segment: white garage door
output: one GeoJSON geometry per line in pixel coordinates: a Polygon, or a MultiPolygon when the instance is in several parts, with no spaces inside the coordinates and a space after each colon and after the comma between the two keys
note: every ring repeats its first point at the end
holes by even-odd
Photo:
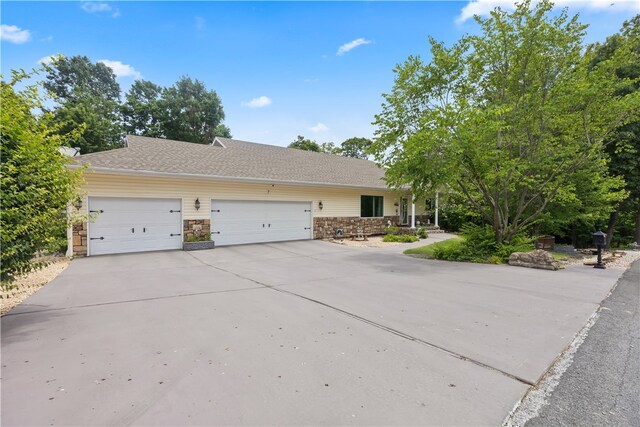
{"type": "Polygon", "coordinates": [[[181,199],[114,198],[108,197],[89,197],[89,210],[98,216],[89,225],[88,254],[93,255],[148,251],[174,249],[182,248],[181,199]]]}
{"type": "Polygon", "coordinates": [[[246,201],[211,200],[211,218],[212,238],[217,246],[237,244],[312,239],[312,223],[311,202],[246,201]]]}

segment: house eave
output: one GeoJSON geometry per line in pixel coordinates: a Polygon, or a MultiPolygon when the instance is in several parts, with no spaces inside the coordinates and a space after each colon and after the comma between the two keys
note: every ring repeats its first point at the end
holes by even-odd
{"type": "MultiPolygon", "coordinates": [[[[158,177],[198,180],[223,181],[262,184],[275,184],[301,186],[342,188],[365,189],[376,190],[391,191],[393,190],[385,186],[380,187],[351,185],[347,184],[285,180],[270,179],[249,177],[237,177],[210,175],[183,173],[174,173],[153,171],[124,169],[119,169],[100,167],[94,167],[88,166],[85,171],[103,174],[133,176],[158,177]]],[[[82,165],[75,164],[67,167],[74,169],[82,169],[82,165]]]]}

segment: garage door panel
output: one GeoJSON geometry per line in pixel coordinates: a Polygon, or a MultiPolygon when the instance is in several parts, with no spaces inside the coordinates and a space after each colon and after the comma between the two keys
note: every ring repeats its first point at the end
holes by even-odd
{"type": "Polygon", "coordinates": [[[182,247],[181,203],[181,199],[145,199],[101,197],[89,197],[89,210],[101,212],[89,225],[89,254],[92,255],[174,249],[178,249],[182,247]]]}
{"type": "Polygon", "coordinates": [[[211,218],[212,238],[218,246],[237,244],[309,239],[312,237],[311,228],[311,206],[309,202],[246,201],[212,200],[212,213],[211,218]]]}

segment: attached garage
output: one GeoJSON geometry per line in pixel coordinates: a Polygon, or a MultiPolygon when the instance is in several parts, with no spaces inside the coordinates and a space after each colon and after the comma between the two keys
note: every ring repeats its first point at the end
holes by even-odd
{"type": "Polygon", "coordinates": [[[97,197],[89,197],[89,213],[96,218],[90,223],[88,231],[88,255],[95,255],[175,249],[182,249],[182,234],[181,199],[151,198],[97,197]]]}
{"type": "Polygon", "coordinates": [[[217,246],[253,243],[313,239],[311,202],[261,201],[211,200],[211,230],[212,238],[217,246]]]}
{"type": "Polygon", "coordinates": [[[211,239],[218,246],[255,243],[331,238],[339,228],[350,234],[363,230],[368,234],[382,234],[389,223],[399,223],[399,210],[406,211],[399,199],[409,195],[388,188],[384,179],[385,170],[371,161],[217,137],[208,145],[156,138],[128,135],[125,147],[73,157],[69,167],[73,169],[85,169],[81,192],[87,195],[68,207],[74,220],[68,231],[68,255],[79,256],[179,249],[187,242],[189,248],[212,246],[208,244],[193,244],[211,239]]]}

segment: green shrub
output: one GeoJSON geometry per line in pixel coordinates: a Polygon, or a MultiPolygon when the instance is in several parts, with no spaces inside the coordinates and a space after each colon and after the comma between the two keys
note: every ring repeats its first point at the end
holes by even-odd
{"type": "Polygon", "coordinates": [[[415,248],[411,248],[404,251],[405,254],[416,255],[427,258],[433,258],[433,252],[439,248],[461,245],[464,239],[460,237],[454,237],[456,238],[449,239],[423,246],[415,248]]]}
{"type": "Polygon", "coordinates": [[[416,236],[420,239],[424,239],[428,238],[428,236],[427,229],[424,227],[419,227],[416,231],[416,236]]]}
{"type": "Polygon", "coordinates": [[[443,260],[500,264],[507,261],[510,255],[514,252],[527,252],[533,250],[533,239],[523,235],[515,236],[509,244],[500,244],[496,243],[494,234],[492,228],[488,226],[483,227],[472,225],[466,225],[462,227],[464,239],[458,244],[446,245],[435,247],[432,252],[432,258],[443,260]]]}
{"type": "Polygon", "coordinates": [[[417,236],[411,235],[398,235],[388,234],[383,237],[383,241],[386,242],[391,242],[410,243],[415,242],[419,240],[417,236]]]}
{"type": "Polygon", "coordinates": [[[384,231],[386,235],[399,235],[400,233],[400,227],[396,226],[385,227],[384,231]]]}

